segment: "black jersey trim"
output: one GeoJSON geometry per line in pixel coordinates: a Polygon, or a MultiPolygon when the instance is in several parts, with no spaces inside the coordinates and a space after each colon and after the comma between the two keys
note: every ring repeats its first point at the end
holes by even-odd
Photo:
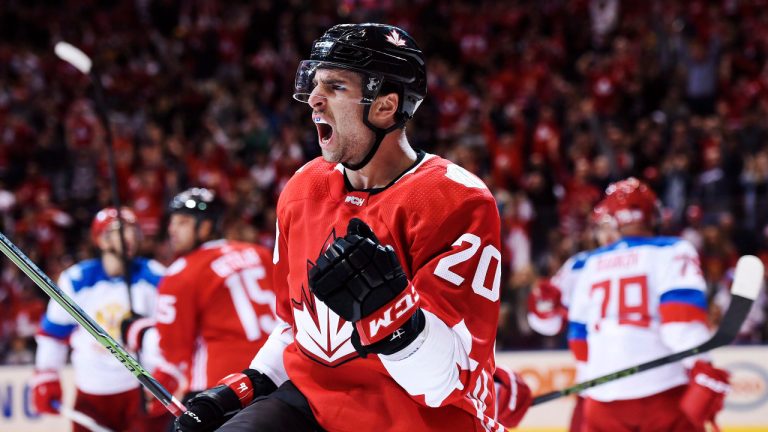
{"type": "Polygon", "coordinates": [[[374,188],[360,189],[354,188],[348,178],[346,168],[343,172],[343,176],[346,190],[349,192],[363,192],[372,195],[379,193],[387,189],[393,185],[407,173],[414,169],[418,165],[421,163],[426,155],[425,151],[416,148],[417,157],[414,163],[398,175],[389,183],[386,186],[374,188]]]}

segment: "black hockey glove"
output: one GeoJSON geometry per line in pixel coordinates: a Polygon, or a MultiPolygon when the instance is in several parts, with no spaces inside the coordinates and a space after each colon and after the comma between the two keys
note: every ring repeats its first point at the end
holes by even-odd
{"type": "Polygon", "coordinates": [[[265,375],[253,369],[247,369],[240,373],[231,374],[219,381],[218,385],[202,392],[193,397],[187,404],[188,410],[175,420],[175,429],[179,432],[205,432],[214,431],[247,405],[256,397],[266,395],[276,390],[276,385],[265,375]]]}
{"type": "Polygon", "coordinates": [[[137,352],[141,350],[143,345],[143,338],[147,330],[151,329],[155,324],[154,320],[138,314],[132,314],[130,317],[126,318],[122,321],[120,326],[121,332],[121,337],[127,349],[134,352],[137,352]]]}
{"type": "Polygon", "coordinates": [[[382,246],[370,227],[361,220],[354,217],[348,224],[347,233],[344,237],[336,239],[318,259],[316,265],[309,271],[309,286],[314,295],[342,318],[354,324],[352,343],[356,350],[364,357],[369,353],[392,354],[412,342],[424,328],[424,317],[419,308],[419,295],[407,278],[392,247],[382,246]]]}

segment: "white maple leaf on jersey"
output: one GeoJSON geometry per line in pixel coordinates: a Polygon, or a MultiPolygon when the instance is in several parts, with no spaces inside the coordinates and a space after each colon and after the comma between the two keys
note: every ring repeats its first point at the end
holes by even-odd
{"type": "Polygon", "coordinates": [[[318,361],[331,366],[335,366],[356,356],[357,354],[350,340],[353,329],[351,324],[345,321],[312,294],[302,289],[302,298],[300,303],[293,301],[293,311],[296,328],[295,338],[303,352],[318,361]]]}
{"type": "MultiPolygon", "coordinates": [[[[295,340],[303,353],[321,363],[331,366],[336,366],[357,356],[356,352],[350,340],[353,331],[352,324],[345,321],[338,315],[327,307],[327,305],[318,299],[302,284],[299,299],[291,298],[295,325],[295,340]]],[[[319,255],[327,250],[337,237],[333,228],[322,245],[319,255]]],[[[307,265],[307,278],[310,270],[316,265],[309,259],[307,265]]]]}

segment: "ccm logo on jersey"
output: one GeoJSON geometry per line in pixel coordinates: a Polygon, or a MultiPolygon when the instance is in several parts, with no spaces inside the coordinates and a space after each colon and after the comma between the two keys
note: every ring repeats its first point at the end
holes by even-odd
{"type": "Polygon", "coordinates": [[[349,203],[358,206],[362,207],[365,201],[365,199],[363,198],[351,195],[347,195],[345,199],[345,203],[349,203]]]}
{"type": "Polygon", "coordinates": [[[355,324],[361,339],[361,342],[365,345],[369,345],[383,339],[401,327],[411,316],[419,304],[420,298],[413,285],[411,284],[409,289],[404,290],[400,295],[372,314],[362,319],[355,324]]]}

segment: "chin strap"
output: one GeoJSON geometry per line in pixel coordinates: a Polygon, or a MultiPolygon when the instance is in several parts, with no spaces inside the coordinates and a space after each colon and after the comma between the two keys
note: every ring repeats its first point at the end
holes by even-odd
{"type": "Polygon", "coordinates": [[[408,119],[403,117],[394,124],[386,129],[380,128],[372,124],[368,119],[371,104],[365,105],[363,116],[363,123],[376,134],[375,139],[371,148],[362,161],[356,164],[342,163],[345,168],[354,171],[360,170],[361,169],[368,164],[375,154],[384,138],[390,132],[403,126],[408,119]]]}
{"type": "Polygon", "coordinates": [[[203,222],[206,219],[202,217],[195,217],[194,240],[194,245],[191,250],[197,249],[203,244],[211,240],[225,237],[220,232],[218,228],[221,218],[218,220],[208,219],[211,220],[212,226],[211,231],[207,237],[208,238],[201,238],[198,233],[199,229],[203,222]]]}

